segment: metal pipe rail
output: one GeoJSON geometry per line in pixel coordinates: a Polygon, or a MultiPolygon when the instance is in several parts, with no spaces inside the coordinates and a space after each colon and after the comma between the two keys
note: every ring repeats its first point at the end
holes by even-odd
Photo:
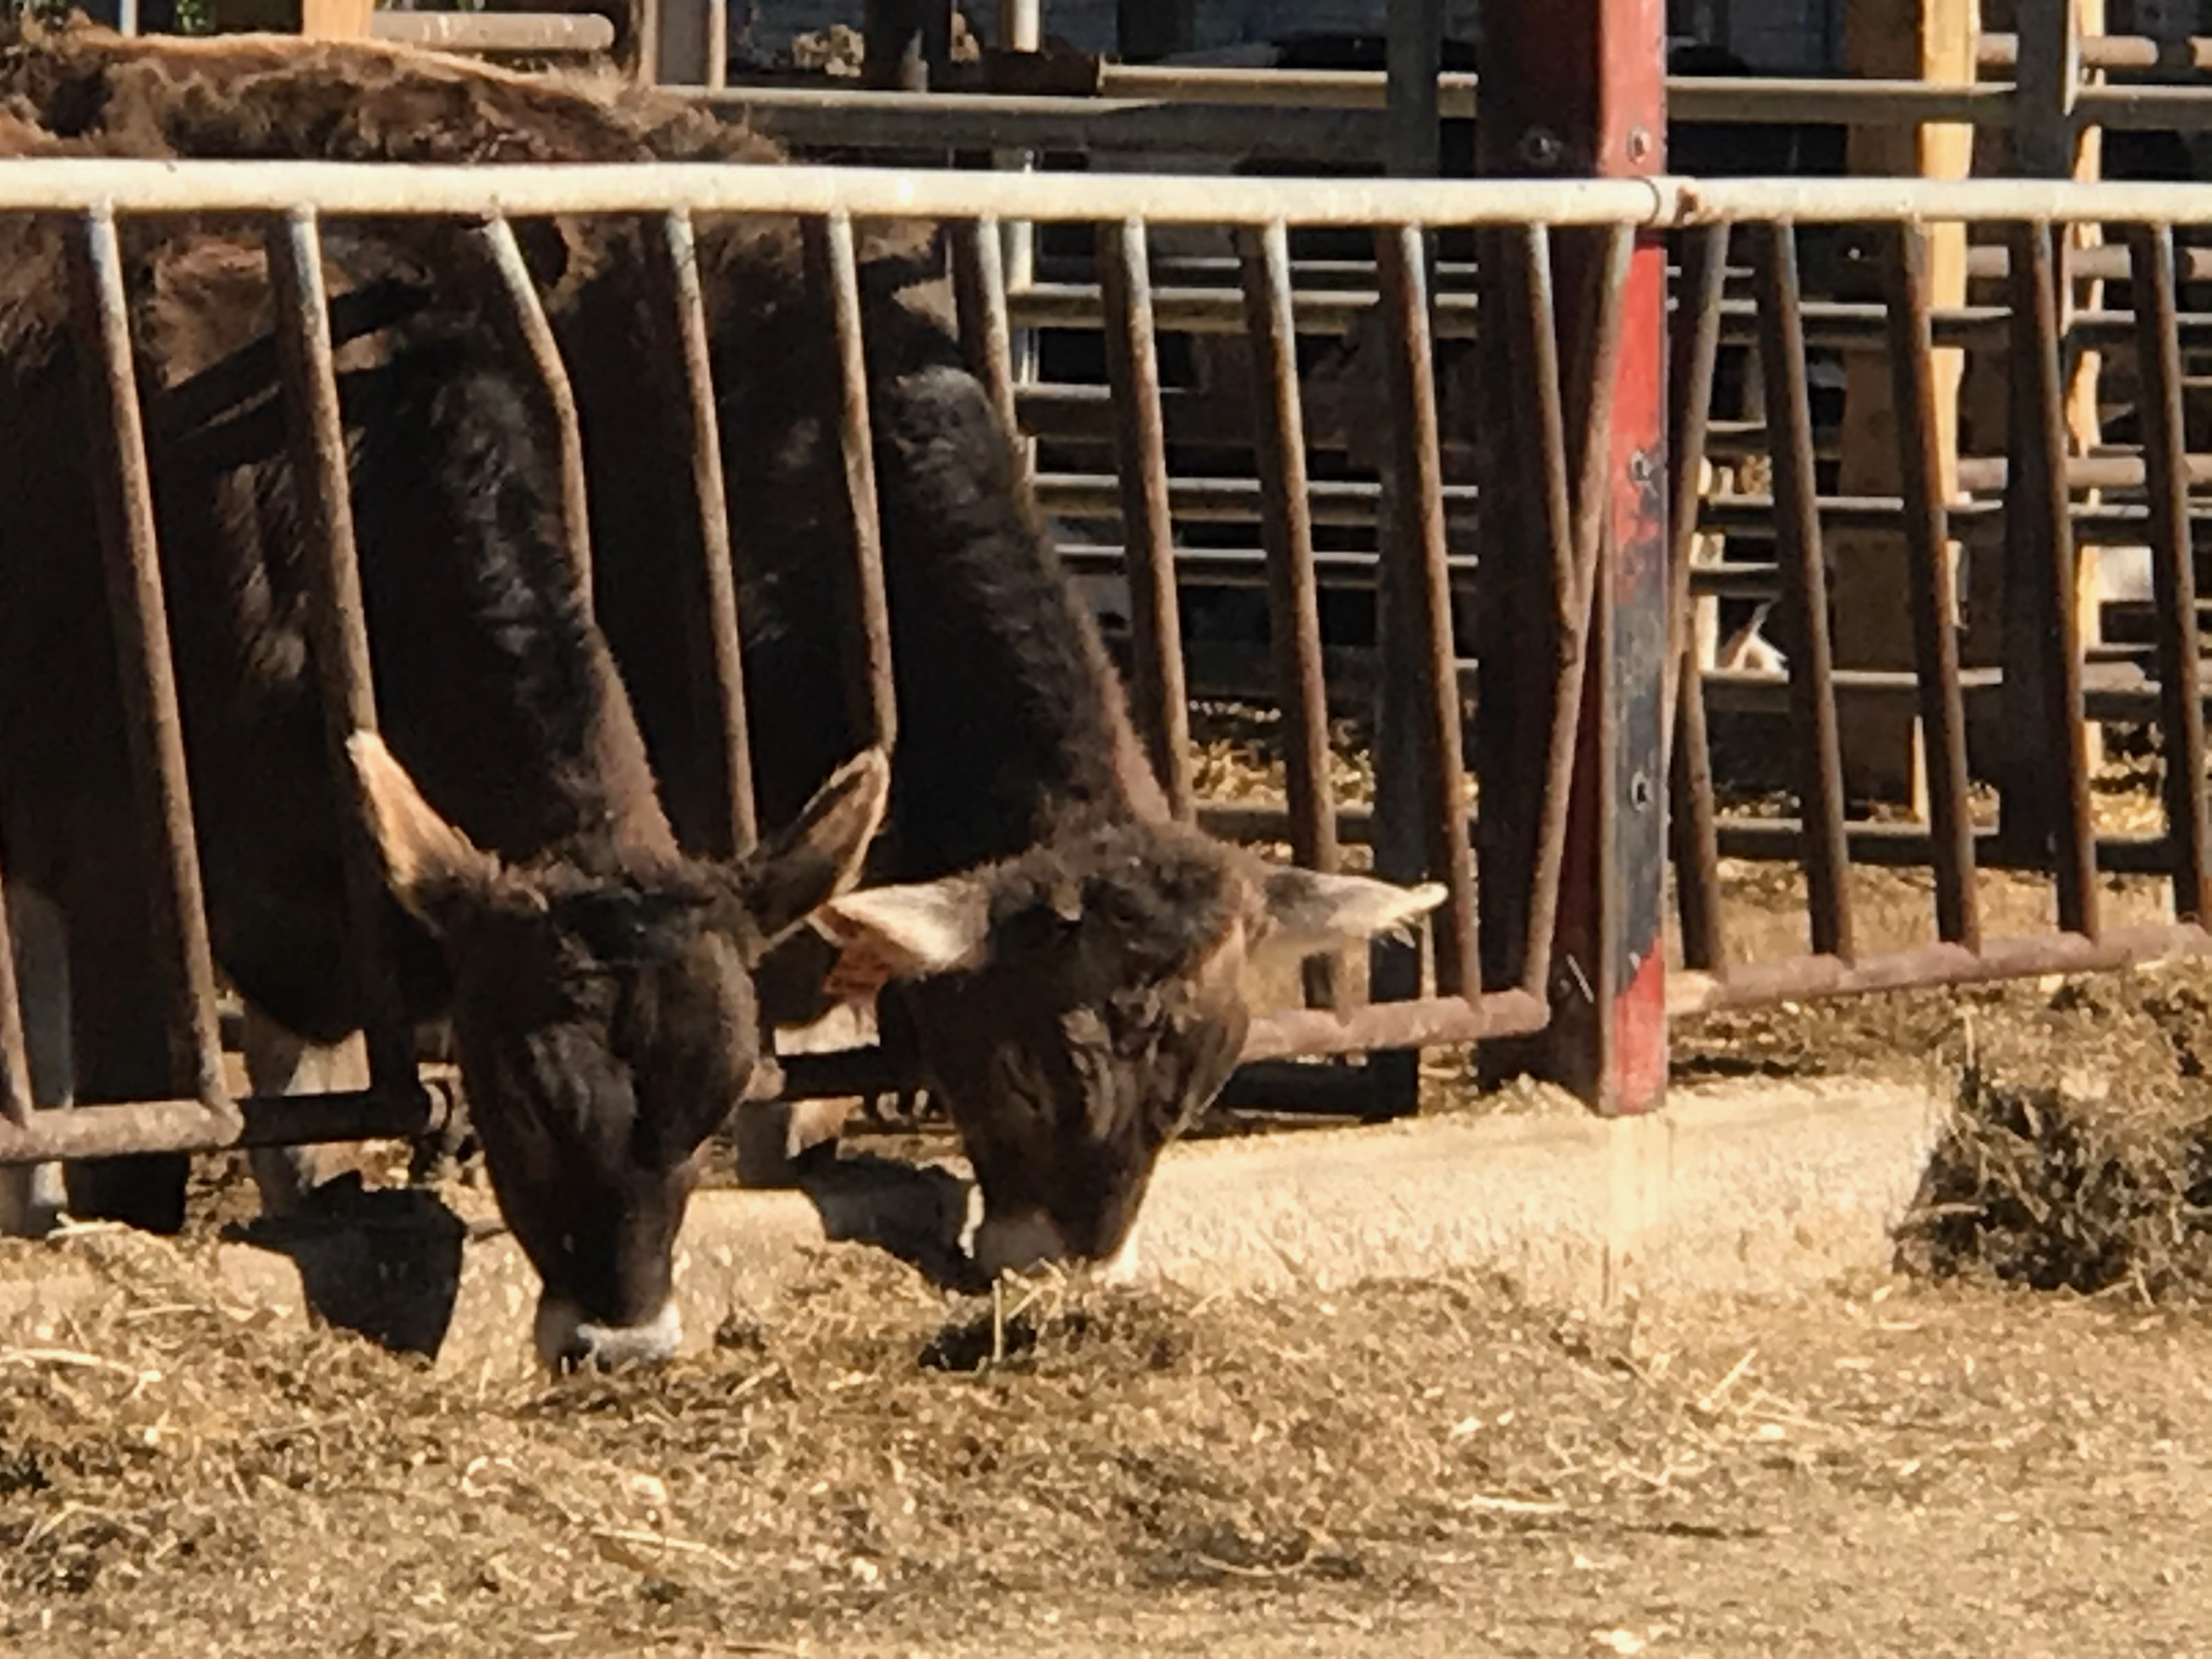
{"type": "MultiPolygon", "coordinates": [[[[1314,101],[1290,101],[1270,94],[1278,70],[1211,70],[1184,95],[1163,95],[1167,77],[1202,72],[1150,70],[1107,78],[1121,94],[1089,97],[962,93],[915,94],[786,87],[730,88],[699,94],[719,114],[793,148],[842,152],[983,150],[1012,147],[1072,155],[1104,149],[1241,155],[1317,164],[1380,166],[1387,112],[1361,88],[1316,86],[1314,101]]],[[[1946,84],[1899,79],[1673,77],[1668,82],[1669,113],[1676,120],[1714,125],[1908,126],[1956,124],[2004,131],[2021,124],[2019,94],[2010,83],[1946,84]]],[[[2106,84],[2080,89],[2074,107],[2084,125],[2114,130],[2197,131],[2212,128],[2212,88],[2106,84]]],[[[1477,112],[1472,77],[1443,77],[1444,118],[1474,119],[1477,112]]]]}
{"type": "Polygon", "coordinates": [[[611,52],[616,36],[612,20],[599,13],[545,13],[379,10],[371,15],[371,38],[378,41],[465,54],[548,56],[585,56],[611,52]]]}
{"type": "Polygon", "coordinates": [[[1821,225],[1905,225],[1935,219],[1993,225],[2033,222],[2132,225],[2212,224],[2212,185],[2026,179],[1441,179],[1189,177],[1155,174],[970,173],[705,163],[395,166],[370,163],[63,158],[0,169],[0,212],[77,214],[95,204],[118,214],[278,216],[307,206],[330,218],[417,216],[539,218],[575,215],[738,214],[863,220],[964,222],[985,216],[1042,223],[1094,225],[1140,220],[1152,225],[1371,230],[1377,225],[1420,224],[1431,230],[1540,224],[1557,228],[1626,226],[1656,231],[1740,221],[1821,225]]]}
{"type": "MultiPolygon", "coordinates": [[[[1107,99],[1227,106],[1380,111],[1387,104],[1387,75],[1375,70],[1249,69],[1190,65],[1126,64],[1103,61],[1098,66],[1098,93],[1107,99]]],[[[2144,36],[2090,35],[2080,40],[2081,65],[2087,70],[2212,72],[2212,40],[2200,37],[2169,43],[2144,36]]],[[[1726,119],[1703,112],[1684,116],[1686,94],[1691,109],[1698,109],[1699,95],[1716,87],[1737,87],[1767,77],[1673,76],[1667,82],[1670,110],[1686,119],[1726,119]]],[[[1438,76],[1439,113],[1446,119],[1474,119],[1479,77],[1471,72],[1446,72],[1438,76]]],[[[1980,37],[1976,58],[1979,68],[2010,70],[2018,63],[2018,38],[2009,32],[1984,32],[1980,37]]]]}

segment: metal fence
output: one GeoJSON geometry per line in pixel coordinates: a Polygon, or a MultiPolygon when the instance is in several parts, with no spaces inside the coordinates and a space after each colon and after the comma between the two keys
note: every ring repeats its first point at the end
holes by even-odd
{"type": "MultiPolygon", "coordinates": [[[[831,289],[866,637],[855,659],[889,731],[889,638],[869,454],[855,220],[920,220],[947,228],[963,339],[1000,408],[1018,414],[999,223],[1096,227],[1119,508],[1135,603],[1133,702],[1178,811],[1194,806],[1150,237],[1157,229],[1209,226],[1235,235],[1243,331],[1259,366],[1259,514],[1285,755],[1285,805],[1237,826],[1324,867],[1355,837],[1392,848],[1395,877],[1424,874],[1448,884],[1425,973],[1397,999],[1287,1010],[1256,1023],[1248,1060],[1461,1043],[1544,1029],[1571,980],[1555,950],[1565,907],[1577,744],[1607,743],[1606,708],[1623,696],[1673,697],[1691,588],[1696,459],[1721,336],[1723,273],[1731,237],[1755,270],[1755,313],[1774,439],[1776,580],[1804,647],[1791,653],[1788,691],[1797,819],[1772,831],[1792,840],[1809,883],[1810,954],[1731,963],[1717,878],[1720,828],[1705,760],[1702,689],[1681,698],[1674,797],[1685,958],[1677,1010],[2130,962],[2148,953],[2211,947],[2195,571],[2178,351],[2184,320],[2172,226],[2212,223],[2212,187],[1903,181],[1305,182],[842,171],[808,167],[390,168],[307,163],[21,162],[0,173],[0,210],[70,216],[76,299],[99,391],[104,551],[126,697],[144,739],[133,749],[143,810],[161,830],[160,952],[176,1061],[173,1099],[32,1113],[21,1035],[0,942],[0,1162],[428,1132],[447,1103],[419,1085],[410,1045],[392,1028],[372,1034],[374,1086],[362,1094],[231,1101],[224,1086],[117,223],[139,215],[248,215],[264,225],[297,464],[316,546],[315,655],[333,738],[374,726],[319,226],[326,219],[430,215],[482,221],[481,252],[507,297],[495,319],[562,401],[563,381],[507,222],[544,215],[656,215],[709,567],[710,670],[732,761],[732,823],[748,830],[739,636],[702,319],[689,243],[696,215],[768,214],[799,217],[831,289]],[[1871,954],[1857,948],[1846,870],[1877,843],[1902,841],[1849,822],[1839,784],[1836,708],[1850,681],[1832,672],[1796,231],[1817,223],[1864,227],[1881,297],[1869,302],[1894,373],[1918,659],[1904,689],[1929,732],[1930,821],[1920,843],[1935,872],[1936,944],[1871,954]],[[2055,237],[2076,222],[2124,230],[2139,362],[2145,530],[2158,560],[2158,676],[2144,684],[2172,757],[2164,832],[2129,854],[2171,877],[2172,926],[2102,925],[2082,745],[2087,695],[2075,642],[2078,533],[2066,469],[2055,237]],[[2008,802],[1996,840],[2008,863],[2045,871],[2057,896],[2058,931],[1986,939],[1978,921],[1976,873],[1991,839],[1973,829],[1949,555],[1950,508],[1929,467],[1934,322],[1918,257],[1930,221],[2007,226],[2011,301],[2002,318],[2014,371],[2002,542],[2021,654],[1990,683],[2041,721],[2052,786],[2032,821],[2008,802]],[[1389,422],[1376,490],[1383,629],[1378,680],[1396,690],[1412,741],[1384,748],[1374,815],[1340,812],[1329,786],[1315,527],[1323,500],[1307,477],[1288,240],[1295,233],[1334,230],[1371,239],[1389,422]],[[1611,577],[1617,504],[1609,435],[1632,248],[1663,232],[1680,249],[1674,317],[1675,460],[1641,486],[1673,511],[1669,646],[1583,710],[1592,639],[1620,626],[1611,577]],[[1513,370],[1483,381],[1487,471],[1460,500],[1490,521],[1491,491],[1519,502],[1513,536],[1472,547],[1447,495],[1435,373],[1434,247],[1476,233],[1485,277],[1465,313],[1513,370]],[[1534,744],[1483,741],[1506,711],[1477,706],[1471,769],[1454,629],[1455,599],[1480,605],[1522,576],[1557,649],[1536,660],[1516,718],[1541,728],[1534,744]],[[1480,895],[1477,845],[1510,822],[1526,831],[1527,879],[1480,895]],[[1586,334],[1563,326],[1588,301],[1586,334]]],[[[793,1094],[850,1092],[866,1077],[852,1056],[793,1057],[793,1094]]],[[[581,524],[583,467],[573,429],[564,447],[565,507],[581,524]]],[[[352,837],[355,902],[367,906],[379,878],[364,836],[352,837]]],[[[1405,987],[1402,961],[1375,982],[1405,987]]]]}

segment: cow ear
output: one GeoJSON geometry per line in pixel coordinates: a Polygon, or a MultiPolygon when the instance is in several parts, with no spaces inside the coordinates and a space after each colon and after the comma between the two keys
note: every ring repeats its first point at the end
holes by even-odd
{"type": "Polygon", "coordinates": [[[825,905],[816,919],[817,926],[845,950],[840,969],[856,972],[855,963],[872,964],[878,978],[920,978],[976,966],[983,959],[989,939],[989,895],[982,881],[972,877],[954,876],[927,883],[885,886],[848,893],[825,905]]]}
{"type": "Polygon", "coordinates": [[[763,943],[771,945],[802,924],[824,903],[847,890],[858,878],[884,814],[890,789],[890,762],[884,750],[872,747],[845,764],[818,789],[795,821],[757,850],[744,863],[740,882],[748,910],[763,943]]]}
{"type": "Polygon", "coordinates": [[[1255,956],[1295,959],[1358,944],[1384,934],[1403,933],[1445,899],[1448,889],[1435,882],[1407,888],[1365,877],[1269,866],[1262,881],[1263,915],[1251,939],[1255,956]]]}
{"type": "Polygon", "coordinates": [[[476,846],[425,801],[413,781],[377,734],[356,731],[346,744],[362,794],[368,823],[380,854],[391,891],[405,909],[441,936],[451,931],[459,906],[487,898],[500,871],[495,859],[476,846]]]}

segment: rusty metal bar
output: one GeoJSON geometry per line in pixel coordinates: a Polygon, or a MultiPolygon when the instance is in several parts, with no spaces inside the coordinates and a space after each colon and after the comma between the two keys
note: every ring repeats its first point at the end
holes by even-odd
{"type": "Polygon", "coordinates": [[[1109,378],[1114,391],[1121,514],[1125,527],[1134,651],[1134,678],[1139,723],[1171,810],[1178,818],[1188,820],[1193,810],[1190,750],[1164,431],[1144,222],[1132,218],[1097,227],[1099,272],[1107,316],[1104,338],[1109,378]]]}
{"type": "MultiPolygon", "coordinates": [[[[1343,1014],[1326,1010],[1283,1010],[1253,1021],[1240,1060],[1249,1066],[1297,1056],[1316,1057],[1474,1042],[1541,1031],[1549,1016],[1546,1006],[1517,988],[1471,998],[1445,997],[1377,1002],[1343,1014]]],[[[783,1099],[835,1097],[892,1092],[910,1079],[878,1049],[861,1048],[826,1054],[791,1055],[781,1060],[783,1099]]],[[[0,1162],[7,1158],[5,1139],[0,1138],[0,1162]]]]}
{"type": "Polygon", "coordinates": [[[244,1098],[219,1115],[195,1099],[159,1100],[34,1112],[27,1128],[0,1121],[0,1164],[378,1139],[423,1139],[437,1136],[453,1121],[458,1103],[449,1084],[434,1080],[429,1085],[398,1095],[378,1090],[244,1098]]]}
{"type": "Polygon", "coordinates": [[[1841,759],[1834,693],[1826,568],[1815,501],[1817,488],[1802,331],[1797,308],[1801,295],[1794,229],[1762,226],[1757,264],[1762,326],[1761,355],[1770,422],[1784,602],[1792,622],[1794,643],[1788,663],[1793,732],[1799,766],[1799,791],[1807,828],[1804,852],[1813,945],[1817,953],[1849,958],[1853,951],[1841,759]]]}
{"type": "Polygon", "coordinates": [[[116,222],[112,212],[96,209],[75,221],[67,239],[77,319],[87,357],[88,402],[93,411],[95,492],[122,702],[129,729],[131,761],[150,843],[152,950],[163,968],[164,1009],[174,1085],[195,1097],[205,1119],[215,1127],[234,1125],[234,1111],[224,1086],[212,964],[157,543],[152,480],[145,446],[132,347],[130,311],[116,222]]]}
{"type": "MultiPolygon", "coordinates": [[[[1251,478],[1189,477],[1171,479],[1169,497],[1174,517],[1195,522],[1256,522],[1260,510],[1259,483],[1251,478]]],[[[1105,474],[1048,473],[1038,478],[1039,503],[1060,519],[1111,520],[1120,514],[1114,481],[1105,474]]],[[[2143,506],[2075,503],[2069,509],[2075,540],[2080,545],[2141,546],[2148,536],[2148,511],[2143,506]]],[[[1904,532],[1906,508],[1898,496],[1832,495],[1815,498],[1814,507],[1823,529],[1904,532]]],[[[1771,496],[1741,495],[1707,497],[1696,520],[1698,531],[1754,540],[1772,538],[1775,505],[1771,496]]],[[[1316,480],[1311,489],[1316,524],[1365,527],[1377,522],[1380,492],[1376,484],[1345,480],[1316,480]]],[[[1997,545],[2006,536],[2005,507],[1999,501],[1963,501],[1948,510],[1954,538],[1997,545]]],[[[1474,525],[1480,497],[1475,486],[1453,484],[1443,493],[1449,520],[1474,525]]],[[[2068,488],[2119,489],[2128,486],[2096,470],[2068,468],[2068,488]]],[[[2191,525],[2212,525],[2212,503],[2197,502],[2191,507],[2191,525]]]]}
{"type": "MultiPolygon", "coordinates": [[[[2080,66],[2090,70],[2212,71],[2212,40],[2200,36],[2178,40],[2163,40],[2146,35],[2091,35],[2083,36],[2079,42],[2080,66]]],[[[1978,68],[2012,69],[2020,60],[2019,36],[2013,32],[1986,31],[1979,34],[1976,60],[1978,68]]]]}
{"type": "Polygon", "coordinates": [[[668,311],[668,323],[680,362],[681,394],[673,400],[689,457],[693,495],[698,517],[702,586],[706,601],[704,678],[712,689],[724,787],[722,823],[726,825],[726,842],[713,850],[739,857],[750,851],[758,837],[733,552],[722,459],[709,334],[698,270],[691,216],[679,209],[659,220],[657,234],[645,237],[668,311]]]}
{"type": "Polygon", "coordinates": [[[1698,538],[1698,517],[1704,494],[1699,471],[1705,459],[1720,342],[1720,301],[1726,279],[1729,227],[1720,223],[1682,233],[1677,299],[1670,320],[1669,434],[1669,663],[1665,726],[1673,732],[1674,702],[1685,674],[1695,672],[1694,657],[1686,658],[1689,647],[1692,556],[1698,538]]]}
{"type": "MultiPolygon", "coordinates": [[[[1255,446],[1262,494],[1262,532],[1267,562],[1269,625],[1280,713],[1293,859],[1307,867],[1332,872],[1338,863],[1330,761],[1328,716],[1294,321],[1291,314],[1287,230],[1279,223],[1243,240],[1243,291],[1253,356],[1255,446]]],[[[1327,957],[1308,963],[1305,988],[1310,1002],[1326,1006],[1335,1001],[1335,987],[1347,980],[1327,957]]]]}
{"type": "Polygon", "coordinates": [[[1725,281],[1730,228],[1723,223],[1684,233],[1680,251],[1680,276],[1672,324],[1669,418],[1670,520],[1669,671],[1663,728],[1670,736],[1668,769],[1672,805],[1669,827],[1684,960],[1692,968],[1717,967],[1725,957],[1725,921],[1721,902],[1713,778],[1699,662],[1691,632],[1692,551],[1696,544],[1701,480],[1720,340],[1720,301],[1725,281]]]}
{"type": "Polygon", "coordinates": [[[1592,270],[1592,329],[1585,338],[1585,361],[1567,368],[1561,362],[1550,233],[1530,226],[1514,239],[1509,290],[1519,315],[1512,320],[1516,362],[1525,364],[1534,412],[1542,520],[1549,555],[1555,666],[1550,692],[1550,726],[1529,895],[1522,988],[1541,996],[1550,982],[1566,853],[1580,712],[1584,705],[1601,552],[1611,499],[1604,480],[1623,331],[1621,298],[1633,249],[1632,234],[1618,230],[1607,240],[1605,256],[1592,270]],[[1577,419],[1571,444],[1565,393],[1576,387],[1577,419]]]}
{"type": "Polygon", "coordinates": [[[890,627],[884,585],[883,539],[875,471],[862,308],[853,220],[842,211],[805,220],[803,228],[809,262],[829,290],[841,389],[841,451],[850,527],[849,602],[854,625],[847,636],[854,649],[847,669],[855,726],[887,750],[895,746],[897,722],[890,627]]]}
{"type": "Polygon", "coordinates": [[[2133,303],[2139,326],[2137,400],[2151,520],[2167,835],[2172,843],[2175,915],[2190,921],[2212,920],[2212,826],[2205,794],[2205,741],[2195,559],[2188,524],[2189,475],[2176,296],[2175,251],[2171,227],[2140,228],[2130,233],[2133,303]]]}
{"type": "Polygon", "coordinates": [[[0,870],[0,1124],[27,1126],[34,1104],[9,917],[5,872],[0,870]]]}
{"type": "Polygon", "coordinates": [[[986,388],[1009,434],[1021,435],[1000,221],[988,216],[950,224],[958,329],[963,351],[969,369],[986,388]]]}
{"type": "Polygon", "coordinates": [[[1925,235],[1918,228],[1901,227],[1894,234],[1890,353],[1923,737],[1928,783],[1939,938],[1974,949],[1980,937],[1965,720],[1943,483],[1937,459],[1941,453],[1929,317],[1930,303],[1925,235]]]}
{"type": "Polygon", "coordinates": [[[1724,975],[1680,973],[1669,979],[1668,1010],[1675,1017],[1814,998],[1964,985],[2048,975],[2112,972],[2175,957],[2212,955],[2212,935],[2193,924],[2116,927],[2094,939],[2072,933],[1987,940],[1978,951],[1950,943],[1870,955],[1849,964],[1833,957],[1812,956],[1731,967],[1724,975]]]}
{"type": "Polygon", "coordinates": [[[492,216],[476,234],[505,303],[500,313],[500,324],[525,354],[537,374],[556,439],[561,467],[563,529],[578,593],[587,616],[593,611],[592,556],[585,461],[576,402],[554,331],[508,218],[492,216]]]}
{"type": "Polygon", "coordinates": [[[1241,1059],[1248,1062],[1298,1055],[1313,1056],[1471,1043],[1505,1036],[1533,1033],[1543,1030],[1549,1015],[1545,1004],[1516,989],[1466,997],[1449,996],[1375,1003],[1343,1014],[1321,1010],[1283,1010],[1253,1022],[1241,1059]]]}
{"type": "Polygon", "coordinates": [[[309,626],[323,707],[327,755],[339,800],[346,901],[357,954],[353,965],[368,1011],[367,1035],[372,1079],[379,1090],[411,1092],[417,1085],[414,1035],[403,1018],[387,926],[387,889],[383,866],[355,780],[346,741],[356,732],[375,732],[379,726],[351,501],[344,428],[338,395],[319,223],[313,210],[301,209],[268,227],[265,240],[295,481],[304,522],[310,589],[309,626]]]}
{"type": "Polygon", "coordinates": [[[1419,227],[1408,225],[1376,233],[1388,350],[1386,374],[1392,421],[1390,459],[1399,519],[1384,551],[1397,564],[1396,577],[1410,635],[1397,641],[1413,683],[1408,705],[1422,773],[1424,829],[1429,871],[1449,890],[1443,909],[1432,917],[1435,987],[1441,994],[1469,994],[1479,981],[1474,859],[1468,833],[1463,738],[1453,623],[1431,339],[1428,330],[1425,236],[1419,227]]]}
{"type": "Polygon", "coordinates": [[[2076,552],[2063,467],[2067,452],[2061,328],[2051,226],[2031,222],[2013,230],[2015,338],[2009,361],[2013,394],[2012,446],[2021,477],[2007,500],[2012,556],[2023,562],[2015,587],[2021,607],[2007,615],[2008,633],[2021,623],[2025,635],[2008,642],[2006,671],[2032,666],[2033,704],[2017,704],[2017,715],[2043,725],[2042,742],[2025,746],[2023,755],[2039,749],[2045,770],[2016,767],[2003,805],[2007,828],[2023,800],[2034,799],[2052,853],[2061,927],[2094,938],[2100,926],[2076,588],[2076,552]]]}

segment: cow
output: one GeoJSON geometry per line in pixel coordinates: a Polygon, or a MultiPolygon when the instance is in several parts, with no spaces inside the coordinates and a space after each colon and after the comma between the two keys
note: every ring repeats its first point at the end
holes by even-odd
{"type": "MultiPolygon", "coordinates": [[[[450,1016],[465,1087],[500,1211],[543,1282],[533,1337],[548,1364],[649,1362],[677,1345],[672,1254],[701,1148],[752,1082],[759,1052],[754,966],[858,874],[890,787],[886,757],[863,746],[751,857],[724,862],[686,856],[669,827],[630,702],[576,579],[562,519],[557,450],[532,384],[493,340],[471,288],[446,279],[453,232],[334,228],[325,246],[345,358],[340,389],[382,735],[356,732],[334,765],[310,641],[301,491],[276,388],[270,284],[257,239],[168,221],[127,234],[132,314],[178,694],[209,930],[221,969],[251,1003],[290,1032],[332,1042],[368,1017],[343,874],[343,816],[357,788],[386,873],[398,990],[409,1016],[450,1016]]],[[[13,217],[0,227],[0,857],[11,884],[51,900],[65,933],[76,1097],[130,1100],[169,1091],[148,896],[154,876],[102,569],[82,353],[69,325],[65,249],[52,222],[13,217]]],[[[173,1231],[184,1219],[180,1158],[81,1164],[67,1171],[70,1210],[173,1231]]],[[[17,123],[0,137],[18,156],[88,148],[17,123]]]]}
{"type": "MultiPolygon", "coordinates": [[[[1094,623],[1059,561],[1007,431],[961,356],[923,231],[894,226],[863,252],[867,374],[898,708],[889,810],[863,880],[762,964],[762,1013],[774,1025],[803,1024],[831,1006],[836,987],[882,982],[882,1020],[912,1032],[927,1083],[959,1132],[985,1199],[972,1261],[987,1273],[1051,1260],[1121,1261],[1160,1149],[1213,1098],[1236,1063],[1252,1015],[1251,983],[1283,962],[1410,927],[1443,898],[1442,889],[1282,868],[1171,819],[1094,623]]],[[[798,811],[867,734],[848,697],[843,550],[850,542],[830,295],[809,279],[796,226],[752,219],[700,223],[697,235],[737,565],[759,809],[771,823],[798,811]]],[[[680,102],[641,93],[608,96],[371,47],[89,46],[64,39],[27,72],[0,68],[0,87],[102,112],[173,154],[387,159],[773,160],[770,147],[680,102]]],[[[547,302],[578,404],[588,466],[598,619],[616,652],[679,842],[713,845],[724,797],[720,738],[671,637],[672,600],[696,581],[699,526],[675,410],[638,368],[653,349],[653,295],[634,225],[563,222],[546,257],[547,302]]]]}

